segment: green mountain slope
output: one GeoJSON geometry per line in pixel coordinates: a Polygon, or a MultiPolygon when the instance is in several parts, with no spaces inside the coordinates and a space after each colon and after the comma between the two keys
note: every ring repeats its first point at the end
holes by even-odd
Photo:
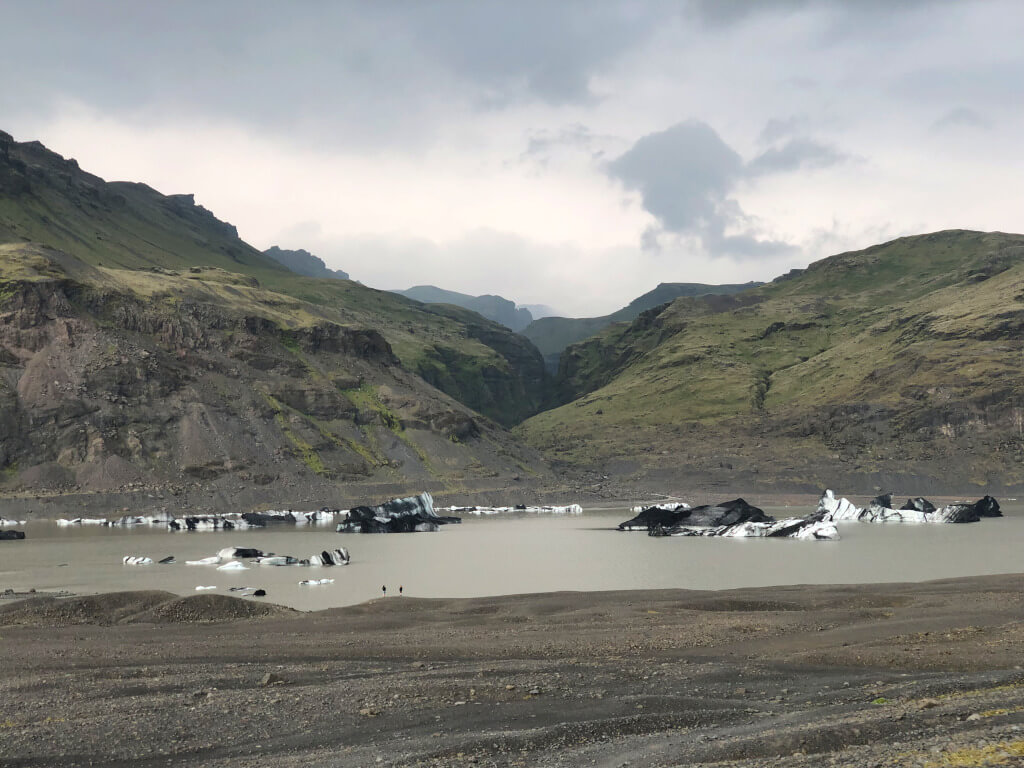
{"type": "Polygon", "coordinates": [[[682,296],[696,296],[706,294],[730,294],[739,292],[761,285],[755,281],[744,284],[711,285],[695,283],[661,283],[654,289],[633,300],[630,304],[609,315],[589,318],[546,317],[533,321],[520,332],[532,341],[544,356],[546,366],[551,373],[557,371],[562,351],[570,345],[595,335],[611,324],[633,321],[641,312],[667,303],[682,296]]]}
{"type": "Polygon", "coordinates": [[[1024,236],[952,231],[901,239],[862,251],[830,257],[754,290],[737,295],[678,299],[667,307],[642,314],[630,327],[610,327],[602,335],[566,350],[558,384],[575,401],[532,418],[517,429],[532,445],[579,466],[604,465],[664,481],[814,489],[827,485],[871,491],[874,487],[960,490],[966,486],[1017,487],[1024,483],[1024,370],[1024,236]]]}
{"type": "Polygon", "coordinates": [[[514,331],[520,331],[531,323],[533,318],[529,310],[517,307],[514,302],[497,295],[489,295],[473,296],[443,289],[430,285],[423,285],[401,290],[396,290],[392,292],[426,304],[448,304],[471,310],[514,331]]]}
{"type": "MultiPolygon", "coordinates": [[[[236,230],[194,202],[192,195],[165,196],[143,184],[105,181],[80,169],[74,160],[67,160],[36,142],[19,143],[0,132],[0,243],[38,243],[70,254],[95,267],[132,270],[216,268],[254,278],[260,287],[281,295],[282,315],[294,314],[290,321],[306,322],[314,315],[333,322],[377,329],[408,371],[420,373],[468,406],[507,426],[538,410],[547,398],[547,380],[541,357],[525,340],[496,324],[469,313],[454,314],[348,281],[300,276],[238,238],[236,230]],[[451,366],[449,377],[434,374],[439,359],[451,366]]],[[[237,303],[239,298],[220,285],[218,300],[237,303]]]]}

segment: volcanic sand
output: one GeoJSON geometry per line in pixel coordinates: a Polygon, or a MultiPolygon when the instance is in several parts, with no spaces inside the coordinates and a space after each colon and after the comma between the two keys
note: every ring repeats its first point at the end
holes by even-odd
{"type": "Polygon", "coordinates": [[[667,766],[671,765],[802,766],[1024,765],[1024,574],[910,584],[750,589],[714,592],[672,591],[560,593],[457,600],[390,597],[347,608],[304,614],[257,601],[210,594],[185,598],[161,592],[122,593],[76,598],[36,598],[0,604],[0,766],[131,765],[279,766],[667,766]]]}

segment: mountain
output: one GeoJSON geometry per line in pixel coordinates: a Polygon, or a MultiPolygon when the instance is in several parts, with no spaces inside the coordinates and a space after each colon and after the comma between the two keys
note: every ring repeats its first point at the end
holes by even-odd
{"type": "Polygon", "coordinates": [[[422,285],[403,290],[396,290],[392,292],[426,304],[449,304],[471,310],[514,331],[520,331],[531,323],[533,318],[528,309],[518,308],[515,303],[499,296],[493,295],[472,296],[427,285],[422,285]]]}
{"type": "Polygon", "coordinates": [[[333,270],[328,268],[323,260],[303,249],[292,250],[282,249],[275,245],[262,253],[292,271],[305,276],[341,279],[349,279],[349,274],[341,270],[333,270]]]}
{"type": "Polygon", "coordinates": [[[811,491],[830,486],[841,491],[962,492],[970,488],[1021,488],[1024,483],[1024,236],[958,230],[904,238],[863,250],[829,257],[768,284],[736,295],[684,298],[640,314],[630,326],[611,326],[598,336],[565,349],[557,384],[571,403],[530,418],[516,431],[532,445],[575,466],[598,467],[673,487],[768,488],[811,491]]]}
{"type": "Polygon", "coordinates": [[[298,276],[238,238],[236,230],[184,195],[165,196],[142,184],[104,181],[35,142],[19,143],[0,133],[0,422],[0,489],[38,493],[120,491],[155,487],[245,506],[258,498],[326,503],[344,494],[391,494],[413,489],[501,488],[519,476],[534,480],[550,477],[544,460],[518,444],[495,421],[511,424],[536,411],[546,395],[546,379],[539,353],[522,337],[467,310],[424,305],[349,281],[298,276]]]}
{"type": "Polygon", "coordinates": [[[569,345],[595,335],[608,326],[615,323],[631,321],[644,311],[669,302],[681,296],[695,296],[705,294],[732,294],[762,285],[756,281],[743,284],[710,285],[695,283],[661,283],[654,289],[632,301],[629,305],[609,315],[590,318],[569,318],[548,316],[535,320],[520,332],[531,340],[544,356],[546,366],[551,373],[556,373],[562,351],[569,345]]]}
{"type": "Polygon", "coordinates": [[[530,312],[532,318],[536,320],[541,318],[555,316],[559,314],[557,310],[549,305],[541,304],[524,304],[520,307],[530,312]]]}

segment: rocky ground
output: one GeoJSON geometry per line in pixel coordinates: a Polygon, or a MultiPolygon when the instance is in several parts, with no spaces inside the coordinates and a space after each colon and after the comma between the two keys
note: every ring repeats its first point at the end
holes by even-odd
{"type": "Polygon", "coordinates": [[[124,593],[84,598],[7,601],[0,608],[0,766],[145,765],[273,766],[671,766],[946,766],[1024,765],[1024,576],[1001,576],[904,585],[775,588],[768,590],[563,593],[466,600],[382,599],[358,606],[307,615],[219,596],[178,597],[165,593],[124,593]]]}

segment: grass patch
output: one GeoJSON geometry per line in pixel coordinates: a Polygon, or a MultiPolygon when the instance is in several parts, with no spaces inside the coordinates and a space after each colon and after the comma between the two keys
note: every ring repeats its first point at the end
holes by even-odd
{"type": "Polygon", "coordinates": [[[1003,766],[1010,765],[1019,766],[1024,755],[1024,740],[1013,740],[1000,742],[982,747],[972,747],[948,751],[940,756],[925,763],[925,768],[986,768],[992,766],[1003,766]]]}

